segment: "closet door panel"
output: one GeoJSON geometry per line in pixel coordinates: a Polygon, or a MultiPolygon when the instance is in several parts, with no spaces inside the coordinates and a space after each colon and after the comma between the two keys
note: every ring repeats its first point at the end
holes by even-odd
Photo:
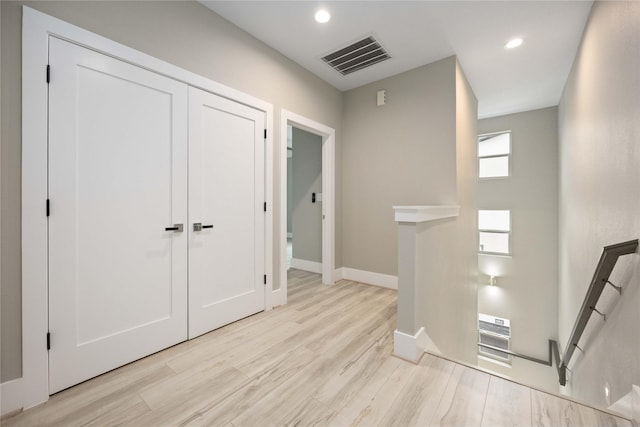
{"type": "Polygon", "coordinates": [[[49,193],[52,214],[49,219],[50,295],[50,326],[52,347],[50,351],[50,389],[52,393],[187,339],[187,234],[164,229],[187,220],[187,85],[62,40],[50,38],[51,81],[50,86],[49,173],[49,193]]]}
{"type": "Polygon", "coordinates": [[[254,109],[194,88],[189,88],[189,214],[190,218],[189,239],[189,338],[194,337],[264,309],[264,181],[264,113],[254,109]]]}

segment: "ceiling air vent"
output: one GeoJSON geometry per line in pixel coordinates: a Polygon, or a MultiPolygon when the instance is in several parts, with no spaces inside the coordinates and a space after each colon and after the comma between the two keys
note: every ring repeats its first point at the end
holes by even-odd
{"type": "Polygon", "coordinates": [[[322,57],[322,60],[337,71],[343,75],[347,75],[385,60],[390,59],[389,55],[381,45],[371,36],[322,57]]]}

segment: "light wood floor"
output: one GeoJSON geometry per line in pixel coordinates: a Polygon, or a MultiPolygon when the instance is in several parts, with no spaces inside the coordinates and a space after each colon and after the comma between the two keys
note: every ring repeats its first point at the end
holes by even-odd
{"type": "Polygon", "coordinates": [[[631,426],[628,421],[490,375],[428,354],[416,365],[392,357],[392,335],[396,321],[396,292],[343,280],[330,288],[321,284],[319,275],[292,270],[289,275],[289,305],[239,321],[196,339],[168,349],[52,396],[47,403],[3,421],[3,425],[108,426],[175,426],[179,425],[252,426],[292,425],[299,426],[558,426],[631,426]]]}

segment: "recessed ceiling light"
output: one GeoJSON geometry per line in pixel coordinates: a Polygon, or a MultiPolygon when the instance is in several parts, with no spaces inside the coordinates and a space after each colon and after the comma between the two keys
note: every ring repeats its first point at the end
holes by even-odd
{"type": "Polygon", "coordinates": [[[328,22],[331,18],[331,16],[329,12],[323,9],[320,10],[315,13],[315,20],[319,23],[324,23],[328,22]]]}
{"type": "Polygon", "coordinates": [[[520,46],[523,42],[523,39],[521,38],[513,38],[515,39],[511,39],[505,46],[506,49],[513,49],[520,46]]]}

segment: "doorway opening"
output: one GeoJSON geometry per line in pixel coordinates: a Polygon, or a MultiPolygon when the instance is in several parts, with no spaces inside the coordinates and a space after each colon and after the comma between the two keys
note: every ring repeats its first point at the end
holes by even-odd
{"type": "Polygon", "coordinates": [[[322,273],[322,141],[322,137],[288,124],[287,141],[287,267],[314,273],[322,273]]]}
{"type": "Polygon", "coordinates": [[[280,251],[279,276],[280,287],[274,291],[274,305],[285,304],[287,292],[287,271],[290,263],[292,267],[322,273],[322,284],[333,284],[335,251],[335,130],[329,127],[286,110],[282,110],[280,132],[281,137],[280,146],[280,210],[281,214],[280,231],[280,251]],[[299,210],[299,215],[294,213],[297,209],[288,203],[297,199],[288,197],[289,191],[295,190],[296,185],[290,178],[297,178],[291,175],[296,172],[293,166],[290,171],[288,165],[294,165],[296,139],[301,141],[298,158],[313,156],[314,149],[320,148],[319,158],[312,164],[305,167],[308,176],[300,178],[307,183],[299,188],[298,201],[305,201],[305,207],[299,210]],[[306,221],[313,221],[314,211],[319,211],[320,222],[319,227],[306,221]],[[299,233],[308,234],[306,239],[301,238],[296,250],[296,231],[299,227],[299,233]],[[312,142],[315,137],[321,147],[314,147],[312,142]],[[290,235],[292,245],[291,256],[288,255],[290,235]],[[317,233],[321,238],[321,245],[317,244],[317,233]],[[302,254],[300,259],[296,258],[298,253],[302,254]]]}

